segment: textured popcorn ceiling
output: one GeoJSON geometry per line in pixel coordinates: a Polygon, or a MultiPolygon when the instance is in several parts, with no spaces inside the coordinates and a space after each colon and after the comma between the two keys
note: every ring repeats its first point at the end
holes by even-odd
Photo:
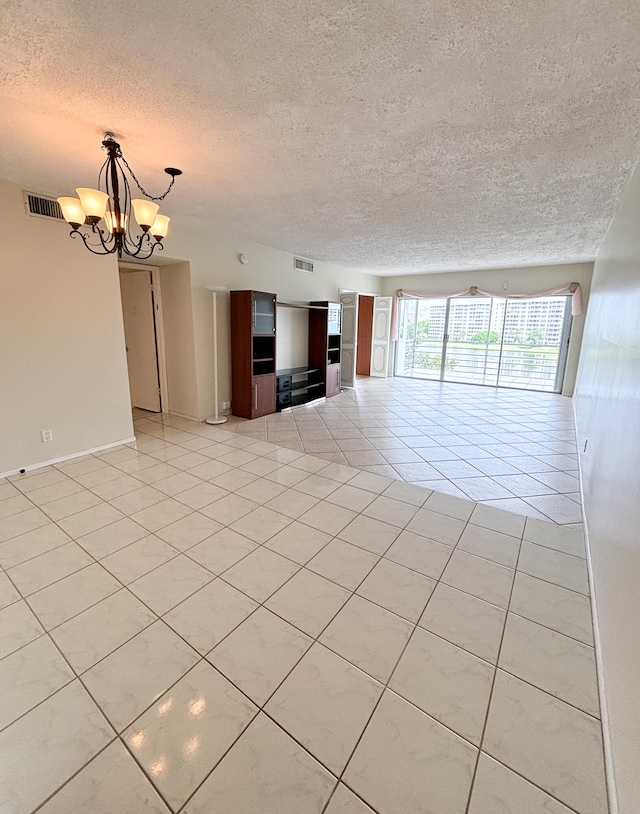
{"type": "Polygon", "coordinates": [[[2,0],[0,26],[0,175],[41,193],[71,194],[75,186],[93,185],[102,157],[100,138],[107,128],[121,136],[122,150],[151,193],[165,186],[164,165],[176,165],[185,171],[163,209],[176,219],[246,237],[308,257],[385,274],[582,261],[593,258],[629,176],[638,149],[640,102],[640,3],[636,0],[364,0],[187,0],[93,3],[74,0],[2,0]]]}

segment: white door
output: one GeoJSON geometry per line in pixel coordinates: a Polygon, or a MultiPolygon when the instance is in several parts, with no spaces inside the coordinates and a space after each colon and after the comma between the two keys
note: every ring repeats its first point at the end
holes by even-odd
{"type": "Polygon", "coordinates": [[[372,351],[370,376],[385,377],[389,376],[390,352],[390,332],[392,297],[375,297],[374,306],[372,337],[372,351]]]}
{"type": "Polygon", "coordinates": [[[132,406],[159,413],[161,408],[154,312],[154,304],[153,289],[150,271],[120,272],[120,283],[131,400],[132,406]]]}
{"type": "Polygon", "coordinates": [[[341,375],[341,386],[353,388],[355,384],[357,327],[358,297],[357,292],[340,293],[340,301],[342,305],[342,326],[341,375]]]}

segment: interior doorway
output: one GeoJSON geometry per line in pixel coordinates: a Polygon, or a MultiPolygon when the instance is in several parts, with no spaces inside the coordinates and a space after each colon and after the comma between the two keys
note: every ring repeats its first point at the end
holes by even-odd
{"type": "Polygon", "coordinates": [[[136,265],[121,265],[119,269],[120,286],[131,402],[131,406],[154,412],[162,412],[165,408],[162,397],[166,392],[166,374],[164,360],[164,346],[160,305],[159,270],[155,267],[136,265]]]}
{"type": "Polygon", "coordinates": [[[360,376],[381,375],[377,370],[373,371],[374,353],[374,333],[376,321],[376,310],[377,304],[392,300],[374,294],[362,293],[350,290],[340,289],[340,301],[342,305],[342,343],[341,386],[345,388],[355,388],[356,375],[360,376]]]}
{"type": "Polygon", "coordinates": [[[362,375],[369,376],[371,367],[371,348],[373,324],[374,307],[375,297],[361,294],[358,298],[357,337],[356,360],[356,375],[362,375]]]}

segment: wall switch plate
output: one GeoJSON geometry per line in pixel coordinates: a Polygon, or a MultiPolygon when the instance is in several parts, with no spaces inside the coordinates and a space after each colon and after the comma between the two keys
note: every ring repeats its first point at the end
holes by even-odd
{"type": "Polygon", "coordinates": [[[53,435],[52,430],[48,429],[46,430],[42,430],[41,433],[41,438],[43,442],[49,442],[53,440],[53,435]]]}

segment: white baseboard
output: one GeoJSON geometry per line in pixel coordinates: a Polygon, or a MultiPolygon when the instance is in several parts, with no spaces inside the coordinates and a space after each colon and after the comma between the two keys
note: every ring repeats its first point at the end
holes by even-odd
{"type": "Polygon", "coordinates": [[[45,461],[10,470],[0,474],[0,478],[6,477],[19,474],[23,471],[27,472],[88,455],[101,451],[126,444],[135,442],[135,437],[130,437],[103,445],[45,461]]]}
{"type": "MultiPolygon", "coordinates": [[[[610,732],[607,698],[605,689],[601,639],[598,614],[598,606],[593,569],[588,523],[585,508],[584,490],[581,454],[578,450],[578,461],[581,502],[584,528],[585,548],[592,612],[592,618],[596,667],[597,687],[599,697],[607,792],[610,814],[618,814],[619,810],[617,799],[617,793],[610,732]]],[[[573,407],[574,423],[578,439],[578,425],[574,401],[573,407]]]]}

